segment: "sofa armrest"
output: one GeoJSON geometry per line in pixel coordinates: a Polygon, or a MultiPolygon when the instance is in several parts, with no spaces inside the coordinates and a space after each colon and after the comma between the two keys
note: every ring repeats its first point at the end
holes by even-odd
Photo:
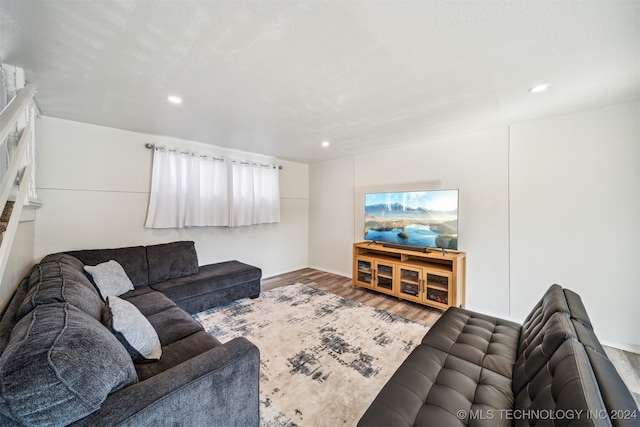
{"type": "Polygon", "coordinates": [[[115,425],[121,426],[195,425],[259,426],[259,349],[245,338],[236,338],[228,342],[199,355],[144,381],[129,386],[110,395],[99,410],[73,424],[75,426],[115,425]]]}

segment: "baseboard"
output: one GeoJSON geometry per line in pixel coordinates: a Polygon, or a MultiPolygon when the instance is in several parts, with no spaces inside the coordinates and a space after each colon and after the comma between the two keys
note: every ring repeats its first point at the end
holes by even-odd
{"type": "Polygon", "coordinates": [[[352,273],[350,272],[348,273],[337,271],[332,270],[325,267],[321,267],[310,265],[307,267],[309,268],[337,275],[350,279],[352,278],[352,273]]]}
{"type": "Polygon", "coordinates": [[[272,272],[267,276],[262,276],[261,279],[262,280],[270,279],[271,278],[285,274],[300,270],[307,268],[306,264],[305,266],[292,267],[284,271],[280,271],[272,272]]]}

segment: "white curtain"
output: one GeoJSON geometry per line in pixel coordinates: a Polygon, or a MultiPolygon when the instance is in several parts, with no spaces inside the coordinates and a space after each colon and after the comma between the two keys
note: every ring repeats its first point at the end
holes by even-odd
{"type": "Polygon", "coordinates": [[[266,167],[259,165],[254,168],[253,182],[254,186],[253,224],[270,223],[280,222],[279,172],[277,168],[273,166],[266,167]]]}
{"type": "Polygon", "coordinates": [[[236,161],[228,169],[226,160],[221,161],[210,156],[202,156],[198,153],[164,147],[156,147],[154,151],[151,190],[148,212],[145,227],[150,228],[177,228],[201,226],[246,226],[256,224],[280,222],[279,173],[277,167],[236,161]]]}
{"type": "Polygon", "coordinates": [[[154,152],[150,201],[145,228],[179,228],[197,226],[227,226],[229,213],[228,196],[227,166],[226,161],[213,160],[210,156],[202,157],[198,153],[184,152],[180,149],[170,150],[165,147],[156,147],[154,152]]]}
{"type": "Polygon", "coordinates": [[[231,208],[232,212],[230,226],[243,226],[252,225],[254,199],[253,188],[253,176],[254,168],[248,163],[235,161],[232,165],[232,197],[231,208]]]}
{"type": "Polygon", "coordinates": [[[185,225],[188,227],[193,226],[227,226],[229,222],[228,179],[227,161],[214,160],[210,156],[202,157],[196,154],[192,166],[192,176],[190,180],[187,197],[187,212],[185,225]]]}
{"type": "Polygon", "coordinates": [[[247,162],[241,162],[235,161],[232,166],[232,212],[230,226],[244,226],[256,224],[280,222],[279,176],[278,169],[272,166],[254,165],[247,162]]]}

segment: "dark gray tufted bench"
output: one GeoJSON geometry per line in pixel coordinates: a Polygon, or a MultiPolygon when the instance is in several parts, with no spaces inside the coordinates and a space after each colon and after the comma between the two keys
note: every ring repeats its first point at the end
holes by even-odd
{"type": "Polygon", "coordinates": [[[358,426],[444,426],[475,425],[508,426],[551,425],[640,426],[640,413],[632,396],[606,355],[595,334],[580,297],[571,291],[554,284],[547,291],[522,325],[505,320],[453,307],[446,311],[390,379],[360,420],[358,426]]]}

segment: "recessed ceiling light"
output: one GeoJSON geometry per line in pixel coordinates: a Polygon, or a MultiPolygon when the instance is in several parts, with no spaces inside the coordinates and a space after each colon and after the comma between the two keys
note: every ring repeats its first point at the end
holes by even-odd
{"type": "Polygon", "coordinates": [[[181,99],[183,98],[173,95],[171,95],[167,97],[167,99],[168,101],[174,104],[181,104],[183,100],[181,99]]]}
{"type": "Polygon", "coordinates": [[[328,141],[323,141],[321,144],[322,147],[326,148],[330,146],[330,142],[328,141]]]}
{"type": "Polygon", "coordinates": [[[529,89],[529,92],[534,93],[539,93],[544,91],[548,89],[549,85],[547,84],[542,84],[533,87],[529,89]]]}

